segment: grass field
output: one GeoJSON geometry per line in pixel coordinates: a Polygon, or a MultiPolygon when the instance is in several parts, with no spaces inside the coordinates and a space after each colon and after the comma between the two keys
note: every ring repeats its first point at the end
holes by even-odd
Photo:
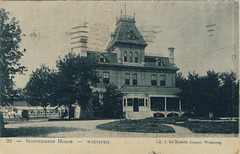
{"type": "Polygon", "coordinates": [[[175,133],[174,129],[168,126],[164,125],[165,124],[174,124],[174,125],[183,127],[187,128],[193,132],[194,133],[213,133],[226,134],[239,133],[239,125],[238,121],[233,121],[217,122],[213,120],[207,121],[190,121],[189,122],[188,117],[171,117],[167,118],[148,118],[140,120],[122,120],[105,124],[98,125],[97,128],[99,129],[115,131],[128,132],[133,132],[154,133],[175,133]]]}
{"type": "Polygon", "coordinates": [[[78,128],[74,128],[60,127],[50,126],[48,127],[28,127],[10,128],[4,129],[4,131],[2,133],[2,137],[33,137],[31,136],[38,137],[46,137],[48,134],[62,132],[79,131],[85,131],[84,129],[78,128]]]}
{"type": "Polygon", "coordinates": [[[157,122],[153,119],[146,119],[142,120],[123,120],[112,122],[105,124],[101,124],[97,126],[98,129],[115,131],[126,132],[133,132],[150,133],[175,133],[174,129],[170,127],[163,124],[163,122],[157,122]]]}
{"type": "Polygon", "coordinates": [[[185,127],[189,129],[194,133],[217,133],[224,134],[239,133],[239,122],[237,121],[232,122],[234,121],[217,122],[211,121],[207,122],[193,121],[184,121],[184,123],[176,123],[175,125],[181,126],[185,127]]]}

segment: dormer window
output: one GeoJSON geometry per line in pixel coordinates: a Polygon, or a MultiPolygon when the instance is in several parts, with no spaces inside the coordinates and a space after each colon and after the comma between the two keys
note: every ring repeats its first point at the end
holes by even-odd
{"type": "Polygon", "coordinates": [[[100,62],[105,63],[106,61],[106,59],[104,55],[99,55],[98,60],[100,62]]]}
{"type": "Polygon", "coordinates": [[[101,55],[100,58],[100,62],[104,62],[104,56],[101,55]]]}
{"type": "Polygon", "coordinates": [[[132,39],[133,40],[137,39],[136,35],[135,35],[133,30],[131,30],[126,34],[128,35],[128,39],[132,39]]]}
{"type": "Polygon", "coordinates": [[[159,66],[165,66],[164,61],[163,63],[163,59],[158,59],[157,57],[156,61],[156,65],[159,66]]]}

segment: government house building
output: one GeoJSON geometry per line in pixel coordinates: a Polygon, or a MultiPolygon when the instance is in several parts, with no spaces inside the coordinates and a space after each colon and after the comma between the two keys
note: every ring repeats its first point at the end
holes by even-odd
{"type": "Polygon", "coordinates": [[[169,56],[167,57],[145,55],[145,49],[148,45],[145,41],[135,24],[135,16],[127,16],[122,14],[116,19],[116,26],[115,31],[110,35],[111,39],[108,44],[105,52],[96,51],[92,51],[87,48],[87,35],[81,35],[87,33],[83,29],[87,27],[86,25],[72,28],[72,34],[77,36],[72,36],[73,39],[78,38],[79,47],[74,43],[75,47],[71,49],[80,51],[82,56],[93,57],[97,62],[97,70],[100,82],[92,89],[100,94],[106,90],[104,85],[112,83],[118,86],[119,90],[123,95],[122,102],[123,110],[125,118],[143,118],[156,116],[156,115],[164,117],[170,116],[172,114],[178,114],[180,117],[183,113],[181,110],[181,102],[177,94],[181,91],[177,88],[175,82],[176,77],[176,73],[179,69],[174,62],[174,47],[168,47],[169,56]],[[81,34],[73,31],[84,32],[81,34]],[[81,27],[81,30],[77,29],[81,27]]]}

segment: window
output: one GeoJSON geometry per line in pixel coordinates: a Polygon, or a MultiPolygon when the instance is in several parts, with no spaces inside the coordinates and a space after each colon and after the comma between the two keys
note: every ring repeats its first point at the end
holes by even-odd
{"type": "Polygon", "coordinates": [[[163,59],[156,59],[156,65],[159,66],[165,66],[164,61],[163,63],[163,59]]]}
{"type": "Polygon", "coordinates": [[[152,75],[151,78],[151,85],[157,85],[157,75],[152,75]]]}
{"type": "Polygon", "coordinates": [[[161,75],[160,78],[160,86],[165,86],[166,84],[166,76],[165,75],[161,75]]]}
{"type": "Polygon", "coordinates": [[[127,101],[127,106],[133,106],[133,101],[132,103],[133,99],[132,98],[128,98],[127,101]]]}
{"type": "Polygon", "coordinates": [[[128,31],[128,35],[127,33],[128,37],[129,40],[131,37],[131,35],[128,31]]]}
{"type": "Polygon", "coordinates": [[[133,85],[137,85],[137,74],[133,74],[133,85]]]}
{"type": "Polygon", "coordinates": [[[138,54],[139,53],[135,52],[135,63],[138,63],[138,54]]]}
{"type": "Polygon", "coordinates": [[[102,55],[100,55],[99,60],[100,62],[104,62],[104,56],[102,55]]]}
{"type": "Polygon", "coordinates": [[[129,53],[130,62],[132,62],[132,52],[129,53]]]}
{"type": "Polygon", "coordinates": [[[109,82],[109,72],[104,72],[103,75],[103,83],[108,84],[109,82]]]}
{"type": "Polygon", "coordinates": [[[127,62],[127,51],[124,51],[124,62],[127,62]]]}
{"type": "Polygon", "coordinates": [[[131,30],[127,33],[128,39],[133,39],[133,40],[137,39],[136,35],[135,35],[133,30],[131,30]]]}
{"type": "Polygon", "coordinates": [[[99,72],[97,70],[96,73],[97,78],[96,83],[95,82],[93,86],[97,86],[97,83],[100,83],[100,79],[99,72]]]}
{"type": "Polygon", "coordinates": [[[141,98],[139,100],[139,106],[144,106],[144,100],[145,99],[141,98]]]}
{"type": "Polygon", "coordinates": [[[127,73],[125,75],[125,84],[128,85],[130,84],[130,75],[131,74],[127,73]]]}
{"type": "Polygon", "coordinates": [[[126,99],[124,97],[124,102],[123,106],[126,106],[126,99]]]}

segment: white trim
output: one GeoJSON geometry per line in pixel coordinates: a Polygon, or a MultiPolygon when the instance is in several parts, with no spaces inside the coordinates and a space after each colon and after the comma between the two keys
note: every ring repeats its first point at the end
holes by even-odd
{"type": "Polygon", "coordinates": [[[179,98],[179,96],[175,95],[153,95],[149,94],[149,97],[174,97],[179,98]]]}

